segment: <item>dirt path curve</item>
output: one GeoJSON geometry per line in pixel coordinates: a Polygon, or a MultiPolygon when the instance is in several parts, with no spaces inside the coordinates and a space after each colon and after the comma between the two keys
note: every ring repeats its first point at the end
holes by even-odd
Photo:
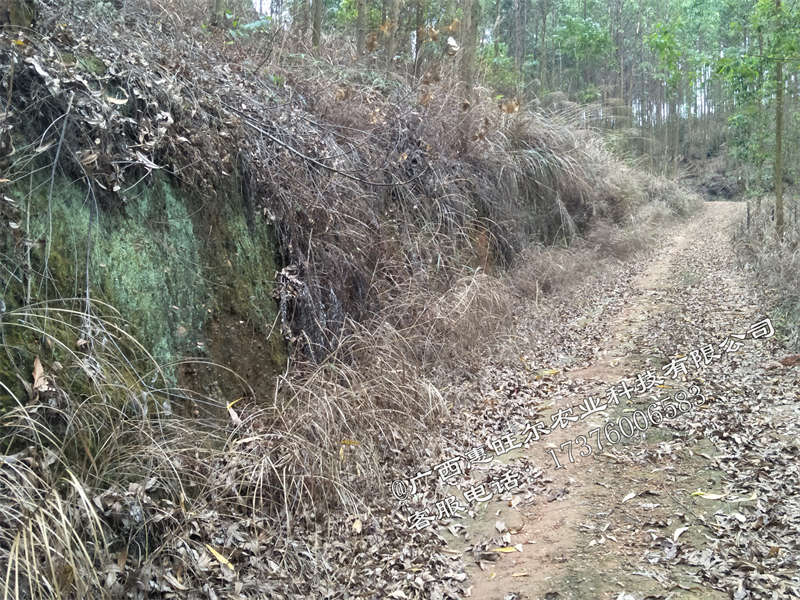
{"type": "MultiPolygon", "coordinates": [[[[764,310],[734,264],[731,235],[745,207],[740,202],[712,202],[686,223],[665,234],[670,237],[636,276],[621,284],[616,300],[597,299],[595,306],[608,306],[563,326],[584,331],[588,337],[577,355],[591,357],[589,361],[572,360],[555,379],[550,406],[542,410],[542,420],[551,426],[560,409],[583,415],[578,408],[590,395],[602,403],[612,387],[625,380],[632,390],[639,374],[644,388],[648,370],[660,378],[647,392],[627,398],[622,388],[616,388],[621,403],[558,427],[526,450],[524,455],[542,469],[546,490],[526,507],[493,502],[476,522],[467,525],[472,542],[493,538],[491,544],[519,550],[496,553],[485,561],[471,560],[472,597],[484,600],[546,599],[619,600],[762,598],[746,574],[739,578],[737,568],[721,569],[716,577],[710,557],[702,565],[695,558],[712,546],[723,557],[719,522],[757,508],[758,500],[734,499],[740,488],[722,471],[716,435],[735,408],[734,397],[770,357],[783,351],[775,338],[746,340],[740,348],[725,345],[731,333],[744,333],[764,316],[764,310]],[[687,394],[691,409],[661,423],[671,410],[663,403],[654,409],[653,402],[681,399],[687,394]],[[673,358],[689,368],[672,379],[661,371],[673,358]],[[695,351],[713,344],[719,355],[710,359],[695,351]],[[611,420],[610,442],[603,428],[611,420]],[[627,428],[636,416],[640,427],[627,428]]],[[[775,394],[761,399],[759,418],[774,424],[798,416],[798,375],[786,370],[768,375],[775,394]]],[[[790,599],[791,575],[787,574],[777,597],[790,599]]],[[[775,435],[791,444],[793,430],[782,430],[775,435]]],[[[769,552],[797,561],[797,552],[788,557],[775,545],[769,552]]]]}

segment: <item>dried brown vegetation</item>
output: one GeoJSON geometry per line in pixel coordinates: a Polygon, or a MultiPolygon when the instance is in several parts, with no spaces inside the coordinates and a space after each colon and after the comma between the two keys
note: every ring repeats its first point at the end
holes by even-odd
{"type": "Polygon", "coordinates": [[[387,481],[431,453],[447,408],[436,379],[438,370],[475,367],[485,346],[507,328],[520,291],[530,296],[566,285],[567,279],[592,268],[595,255],[620,259],[647,244],[646,227],[664,214],[686,214],[694,201],[673,185],[625,168],[592,133],[521,110],[501,110],[484,88],[465,111],[458,97],[455,66],[447,62],[423,87],[414,78],[351,68],[333,51],[315,59],[297,53],[302,44],[280,31],[227,45],[221,32],[203,33],[195,5],[174,3],[151,14],[148,3],[126,2],[122,13],[99,18],[76,2],[59,9],[52,2],[36,33],[0,33],[3,95],[11,99],[1,135],[14,141],[15,153],[3,158],[6,184],[18,192],[35,172],[58,173],[83,183],[101,213],[124,205],[128,188],[160,171],[212,206],[233,179],[241,185],[252,219],[274,223],[280,268],[275,285],[284,333],[294,351],[290,367],[269,396],[257,389],[240,401],[200,397],[152,379],[158,368],[109,310],[98,311],[88,296],[67,310],[21,308],[3,314],[3,332],[22,325],[70,349],[69,376],[52,381],[62,404],[17,397],[2,421],[0,568],[5,572],[3,594],[13,598],[162,597],[169,593],[234,597],[342,594],[352,583],[352,573],[384,565],[384,575],[368,577],[372,595],[418,585],[408,574],[412,564],[443,590],[459,587],[432,534],[415,532],[414,555],[396,559],[404,514],[387,503],[387,481]],[[186,397],[217,407],[224,417],[201,419],[164,412],[164,400],[186,397]],[[355,540],[371,561],[356,565],[343,544],[355,540]],[[466,151],[459,141],[465,127],[475,134],[466,151]],[[597,228],[572,249],[551,249],[578,241],[597,222],[597,228]],[[73,351],[76,336],[90,346],[73,351]]]}
{"type": "Polygon", "coordinates": [[[740,266],[758,280],[765,294],[767,303],[773,307],[774,320],[784,335],[790,347],[795,349],[800,348],[800,258],[800,231],[797,224],[797,214],[800,204],[796,199],[786,202],[786,225],[783,238],[779,240],[775,234],[774,201],[771,197],[758,200],[749,200],[746,218],[740,223],[735,235],[735,240],[740,266]]]}

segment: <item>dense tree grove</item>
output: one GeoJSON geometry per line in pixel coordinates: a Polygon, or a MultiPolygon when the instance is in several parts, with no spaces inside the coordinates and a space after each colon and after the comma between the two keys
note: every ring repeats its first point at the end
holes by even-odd
{"type": "Polygon", "coordinates": [[[466,87],[478,80],[491,88],[499,99],[575,114],[571,116],[614,131],[621,149],[660,172],[675,173],[683,162],[723,155],[737,171],[739,189],[761,192],[773,189],[780,197],[783,182],[790,184],[797,178],[799,119],[797,115],[800,18],[799,3],[774,0],[338,0],[293,0],[294,7],[260,1],[261,9],[270,11],[275,22],[303,34],[310,19],[314,22],[313,46],[319,45],[320,30],[354,39],[355,60],[407,71],[423,80],[428,64],[448,56],[460,61],[466,87]]]}

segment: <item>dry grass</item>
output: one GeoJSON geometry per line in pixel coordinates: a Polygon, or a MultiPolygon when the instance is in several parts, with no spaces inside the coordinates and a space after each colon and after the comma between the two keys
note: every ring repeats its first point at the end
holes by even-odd
{"type": "MultiPolygon", "coordinates": [[[[49,393],[14,399],[17,406],[1,417],[6,453],[0,466],[0,563],[5,569],[6,598],[112,597],[130,580],[146,587],[153,570],[182,574],[184,585],[200,589],[207,578],[205,544],[234,546],[227,531],[244,523],[258,534],[258,548],[288,548],[296,532],[324,531],[334,512],[365,513],[388,498],[387,480],[412,468],[435,446],[447,411],[435,370],[476,369],[493,340],[508,334],[519,292],[531,298],[564,288],[603,261],[624,260],[649,244],[649,229],[661,219],[689,213],[695,201],[671,183],[642,175],[616,160],[583,121],[579,127],[534,113],[503,114],[488,90],[479,88],[468,111],[461,107],[454,62],[440,61],[438,81],[421,82],[440,59],[432,56],[416,76],[350,68],[347,45],[329,45],[317,59],[300,54],[304,42],[280,35],[272,56],[253,77],[253,46],[227,46],[199,31],[198,5],[175,1],[163,6],[173,30],[161,35],[141,2],[125,2],[127,18],[137,17],[126,35],[114,41],[101,21],[70,22],[93,32],[97,55],[107,56],[113,46],[119,77],[102,83],[145,90],[153,74],[124,58],[134,51],[150,64],[181,64],[183,75],[164,71],[139,125],[157,132],[160,110],[170,110],[175,122],[168,136],[149,139],[152,161],[171,166],[187,191],[223,191],[218,170],[236,171],[246,183],[253,213],[274,215],[281,265],[288,269],[277,287],[288,333],[297,339],[296,351],[272,398],[257,397],[231,404],[168,387],[159,376],[159,368],[108,306],[99,317],[76,305],[46,304],[3,314],[3,334],[20,327],[49,338],[71,357],[60,369],[45,360],[49,393]],[[185,399],[209,405],[208,419],[197,420],[165,407],[185,399]],[[287,87],[268,82],[266,74],[286,77],[287,87]],[[76,338],[93,342],[81,352],[73,350],[76,338]]],[[[130,149],[138,143],[118,120],[100,131],[75,111],[66,127],[72,155],[101,137],[109,154],[98,158],[97,172],[128,160],[133,181],[147,169],[130,149]]],[[[69,101],[27,71],[16,71],[20,88],[39,100],[43,112],[25,121],[23,130],[36,140],[65,112],[69,101]]],[[[251,568],[261,550],[232,557],[237,569],[251,568]]],[[[42,68],[68,78],[63,66],[41,55],[42,68]]],[[[84,177],[77,162],[61,157],[64,173],[84,177]]],[[[14,163],[14,177],[23,177],[30,164],[14,163]]],[[[89,96],[81,106],[108,111],[89,96]]],[[[108,205],[120,200],[111,192],[102,199],[108,205]]],[[[22,95],[18,113],[27,114],[22,95]]]]}
{"type": "Polygon", "coordinates": [[[151,517],[134,502],[116,506],[117,519],[104,515],[100,495],[152,479],[163,492],[177,498],[184,493],[185,473],[181,472],[174,442],[180,440],[181,448],[190,443],[192,429],[176,416],[169,417],[169,401],[183,392],[158,386],[160,369],[125,330],[123,321],[108,307],[95,302],[91,314],[83,311],[84,301],[44,303],[4,313],[1,333],[5,344],[11,340],[42,339],[55,350],[69,358],[61,362],[42,359],[31,373],[17,373],[26,383],[28,398],[17,398],[5,384],[3,388],[17,405],[3,414],[0,429],[6,455],[0,458],[0,562],[4,570],[3,598],[54,598],[93,597],[104,588],[104,572],[124,539],[130,553],[148,553],[153,542],[139,543],[146,535],[151,517]],[[108,317],[95,316],[94,311],[108,312],[108,317]],[[78,339],[82,350],[74,350],[78,339]]]}
{"type": "MultiPolygon", "coordinates": [[[[127,333],[118,317],[100,318],[50,304],[5,313],[2,334],[13,337],[17,328],[48,339],[71,358],[58,366],[43,358],[43,373],[30,380],[31,398],[15,398],[17,406],[3,415],[1,434],[8,452],[0,465],[0,563],[6,573],[4,595],[10,598],[114,597],[128,577],[141,578],[154,569],[178,570],[185,560],[182,543],[202,550],[205,544],[215,544],[214,528],[242,520],[265,523],[268,544],[278,548],[303,531],[321,531],[336,510],[365,515],[388,493],[387,481],[423,459],[447,413],[443,398],[430,375],[430,365],[461,364],[480,347],[469,337],[490,332],[481,320],[488,315],[499,328],[498,306],[508,302],[496,280],[480,273],[460,278],[446,295],[425,298],[428,309],[401,330],[390,325],[388,310],[366,325],[350,323],[350,331],[320,363],[296,363],[279,382],[274,402],[244,401],[228,406],[224,418],[195,419],[166,408],[183,398],[219,405],[217,400],[193,397],[189,392],[156,385],[151,374],[160,371],[127,333]],[[73,351],[75,339],[88,339],[84,332],[93,331],[91,351],[73,351]]],[[[183,583],[201,588],[205,573],[188,569],[183,583]]]]}
{"type": "MultiPolygon", "coordinates": [[[[361,322],[407,282],[422,281],[434,293],[444,292],[462,273],[463,264],[481,268],[506,267],[531,243],[571,243],[599,218],[623,224],[654,196],[679,197],[671,185],[654,183],[612,156],[577,106],[562,110],[557,117],[522,111],[510,115],[499,108],[490,90],[478,86],[471,105],[463,109],[456,61],[430,51],[416,73],[386,72],[369,56],[353,67],[347,44],[327,43],[316,58],[303,53],[303,42],[281,32],[281,39],[257,37],[225,45],[226,31],[209,33],[200,28],[204,14],[180,0],[159,4],[155,16],[140,2],[126,2],[127,36],[113,39],[105,22],[72,22],[72,26],[92,29],[96,46],[88,49],[113,61],[120,74],[102,85],[117,85],[133,97],[134,90],[153,89],[150,109],[138,116],[155,163],[171,166],[185,188],[202,197],[226,193],[219,171],[238,173],[246,183],[247,200],[255,213],[274,215],[282,265],[291,266],[304,285],[303,294],[282,294],[282,308],[289,330],[307,354],[318,359],[333,350],[349,319],[361,322]],[[158,71],[159,85],[141,64],[181,64],[180,74],[158,71]],[[177,20],[168,37],[151,24],[174,13],[177,20]],[[165,111],[176,121],[165,135],[158,134],[165,111]],[[266,53],[266,63],[259,60],[267,43],[281,47],[266,53]],[[213,81],[202,75],[209,71],[221,74],[213,81]],[[136,63],[124,59],[127,54],[142,56],[136,63]]],[[[148,167],[133,151],[141,141],[132,137],[124,119],[114,117],[103,131],[94,125],[93,113],[106,111],[101,99],[86,99],[87,117],[72,113],[67,137],[70,155],[80,155],[97,138],[111,151],[97,158],[105,189],[114,188],[119,163],[128,165],[127,181],[146,176],[148,167]]],[[[20,129],[35,140],[68,110],[66,94],[51,95],[42,82],[24,70],[15,89],[29,90],[28,105],[41,96],[44,107],[36,119],[20,106],[20,129]]],[[[60,62],[42,57],[42,64],[57,78],[70,79],[60,62]]],[[[83,167],[66,157],[62,168],[76,177],[84,177],[83,167]]],[[[110,193],[103,201],[114,204],[120,200],[110,193]]]]}
{"type": "Polygon", "coordinates": [[[785,193],[785,231],[783,239],[779,241],[775,235],[774,210],[774,198],[765,198],[760,201],[749,200],[748,219],[741,223],[735,235],[735,242],[740,266],[757,278],[761,289],[765,289],[773,320],[781,333],[785,336],[790,346],[796,349],[800,348],[800,227],[796,220],[800,204],[791,193],[785,193]]]}
{"type": "Polygon", "coordinates": [[[535,301],[543,295],[562,291],[575,281],[599,272],[617,262],[629,260],[652,247],[658,232],[664,224],[691,214],[701,206],[702,202],[698,196],[662,178],[657,178],[622,167],[615,175],[606,174],[617,188],[617,193],[625,196],[625,202],[616,201],[613,205],[626,207],[624,212],[618,213],[619,223],[613,220],[614,211],[608,211],[608,198],[595,198],[594,215],[586,234],[568,247],[537,244],[530,245],[520,254],[508,276],[509,285],[525,297],[535,301]]]}

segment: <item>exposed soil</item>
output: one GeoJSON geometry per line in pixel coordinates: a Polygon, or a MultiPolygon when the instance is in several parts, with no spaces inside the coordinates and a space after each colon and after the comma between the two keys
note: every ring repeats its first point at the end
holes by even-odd
{"type": "MultiPolygon", "coordinates": [[[[690,223],[665,231],[664,242],[647,263],[633,268],[606,297],[597,297],[583,316],[557,326],[563,331],[577,328],[586,338],[570,351],[537,414],[548,425],[558,409],[579,405],[590,394],[602,401],[610,387],[650,369],[661,379],[651,390],[563,428],[557,428],[516,456],[525,456],[543,471],[538,481],[545,486],[530,502],[493,502],[479,505],[476,518],[465,523],[468,533],[450,541],[452,548],[465,549],[474,599],[606,599],[635,600],[663,598],[799,598],[797,514],[791,484],[797,481],[797,450],[798,384],[797,367],[775,368],[774,359],[785,355],[776,337],[742,340],[742,346],[727,353],[721,346],[732,333],[744,333],[766,315],[755,290],[735,268],[731,233],[745,206],[735,202],[710,202],[690,223]],[[685,390],[698,406],[656,426],[650,424],[600,451],[591,437],[592,455],[581,457],[576,437],[639,410],[646,414],[656,392],[663,400],[685,390]],[[721,356],[695,368],[689,352],[712,343],[721,356]],[[684,355],[689,372],[672,379],[664,375],[661,367],[684,355]],[[507,548],[480,561],[474,549],[498,545],[507,548]],[[766,543],[763,549],[745,549],[747,537],[766,543]],[[574,465],[560,446],[570,441],[574,447],[574,465]],[[773,452],[783,453],[784,460],[763,460],[773,452]],[[757,519],[775,509],[780,518],[757,519]],[[557,468],[549,450],[553,450],[563,468],[557,468]]],[[[545,339],[528,337],[531,347],[519,350],[540,356],[545,339]]]]}

